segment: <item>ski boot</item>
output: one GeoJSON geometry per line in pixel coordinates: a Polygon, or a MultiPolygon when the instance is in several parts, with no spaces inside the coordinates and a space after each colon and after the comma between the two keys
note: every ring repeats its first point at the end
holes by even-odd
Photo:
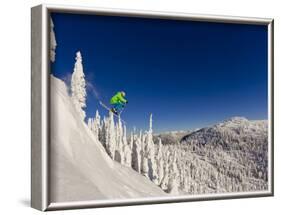
{"type": "Polygon", "coordinates": [[[118,116],[119,115],[117,111],[113,108],[111,108],[111,112],[112,112],[116,115],[118,116]]]}

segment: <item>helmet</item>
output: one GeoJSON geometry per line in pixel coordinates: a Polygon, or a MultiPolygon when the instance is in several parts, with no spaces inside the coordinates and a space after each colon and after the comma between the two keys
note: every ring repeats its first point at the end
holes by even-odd
{"type": "Polygon", "coordinates": [[[121,91],[121,94],[124,98],[126,95],[127,94],[123,91],[121,91]]]}

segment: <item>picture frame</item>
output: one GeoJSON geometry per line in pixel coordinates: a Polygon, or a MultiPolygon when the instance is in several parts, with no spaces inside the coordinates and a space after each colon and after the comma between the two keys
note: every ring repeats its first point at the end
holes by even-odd
{"type": "Polygon", "coordinates": [[[31,206],[36,209],[43,211],[66,209],[89,208],[151,204],[194,201],[227,199],[274,196],[274,71],[274,21],[270,18],[258,18],[225,16],[166,12],[100,8],[91,8],[78,6],[44,5],[35,6],[31,10],[31,80],[32,84],[31,91],[31,174],[31,206]],[[50,133],[52,129],[50,119],[51,109],[50,105],[51,101],[51,84],[50,77],[51,65],[50,60],[51,56],[50,51],[50,29],[51,27],[50,14],[55,13],[89,15],[117,17],[136,18],[144,18],[147,20],[160,20],[191,21],[195,23],[208,23],[241,24],[267,27],[267,70],[268,86],[267,90],[268,100],[268,167],[267,178],[268,189],[255,192],[217,193],[171,196],[164,196],[140,198],[113,198],[97,200],[90,200],[53,202],[50,194],[51,184],[51,164],[50,166],[51,140],[50,133]]]}

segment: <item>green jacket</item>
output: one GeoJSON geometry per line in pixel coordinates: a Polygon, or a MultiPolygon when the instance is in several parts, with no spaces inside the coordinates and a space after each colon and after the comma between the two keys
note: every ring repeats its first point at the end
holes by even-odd
{"type": "Polygon", "coordinates": [[[110,104],[125,103],[128,101],[123,97],[121,92],[116,93],[112,98],[111,97],[110,104]]]}

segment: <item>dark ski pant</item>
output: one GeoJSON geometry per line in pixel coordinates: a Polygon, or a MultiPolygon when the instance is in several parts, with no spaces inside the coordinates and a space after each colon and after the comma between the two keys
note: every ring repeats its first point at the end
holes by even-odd
{"type": "Polygon", "coordinates": [[[119,113],[124,107],[125,105],[122,103],[115,103],[117,104],[113,104],[113,108],[119,113]]]}

